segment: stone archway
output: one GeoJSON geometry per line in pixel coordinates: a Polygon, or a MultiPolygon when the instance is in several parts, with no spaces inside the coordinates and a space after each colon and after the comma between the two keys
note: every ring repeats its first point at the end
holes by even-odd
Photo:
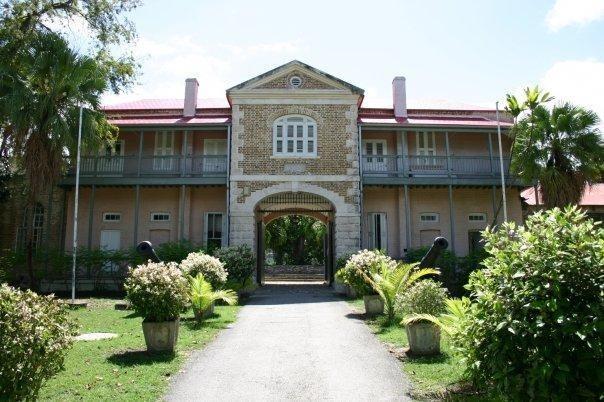
{"type": "Polygon", "coordinates": [[[325,224],[326,230],[324,249],[324,281],[329,284],[333,279],[333,274],[335,258],[334,251],[334,226],[335,208],[329,200],[319,195],[305,192],[293,192],[289,191],[272,194],[258,201],[254,209],[256,225],[256,238],[257,272],[256,279],[258,284],[263,284],[265,277],[265,262],[264,235],[267,224],[272,221],[281,217],[291,215],[301,215],[311,217],[325,224]]]}

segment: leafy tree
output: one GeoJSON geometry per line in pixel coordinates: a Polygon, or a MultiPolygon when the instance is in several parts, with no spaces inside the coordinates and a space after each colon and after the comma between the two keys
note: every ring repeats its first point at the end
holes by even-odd
{"type": "Polygon", "coordinates": [[[292,215],[278,218],[272,221],[266,226],[265,235],[265,248],[273,251],[275,256],[275,261],[278,265],[283,264],[303,265],[308,264],[321,263],[324,261],[323,248],[323,241],[326,231],[325,225],[321,222],[313,218],[300,215],[292,215]]]}
{"type": "Polygon", "coordinates": [[[515,124],[512,131],[514,138],[511,169],[528,184],[539,182],[544,205],[549,208],[557,206],[563,207],[569,204],[577,204],[580,200],[586,185],[594,183],[601,179],[604,165],[604,145],[597,126],[599,122],[598,116],[592,111],[566,103],[548,109],[545,104],[553,99],[548,93],[543,93],[536,87],[525,91],[526,100],[521,104],[513,95],[508,95],[508,111],[515,117],[515,124]]]}

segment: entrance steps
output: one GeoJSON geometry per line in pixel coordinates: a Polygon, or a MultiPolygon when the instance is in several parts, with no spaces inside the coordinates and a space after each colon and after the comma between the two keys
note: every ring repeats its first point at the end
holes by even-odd
{"type": "Polygon", "coordinates": [[[293,265],[280,265],[276,266],[266,266],[265,271],[264,280],[271,282],[275,281],[282,282],[321,282],[325,280],[324,271],[324,266],[304,265],[297,266],[293,265]]]}

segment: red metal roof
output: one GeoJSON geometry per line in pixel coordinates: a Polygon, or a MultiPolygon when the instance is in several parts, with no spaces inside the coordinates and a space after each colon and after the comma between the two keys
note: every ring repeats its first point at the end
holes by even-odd
{"type": "Polygon", "coordinates": [[[179,117],[125,117],[109,119],[109,123],[119,126],[180,126],[203,125],[221,125],[230,123],[230,117],[195,117],[191,118],[179,117]]]}
{"type": "MultiPolygon", "coordinates": [[[[144,99],[139,100],[103,106],[103,109],[107,111],[147,110],[183,109],[184,99],[144,99]]],[[[227,108],[231,108],[226,98],[198,98],[197,105],[197,109],[227,108]]]]}
{"type": "MultiPolygon", "coordinates": [[[[585,190],[579,205],[586,206],[600,206],[604,205],[604,183],[598,183],[591,186],[586,186],[585,190]]],[[[536,205],[534,188],[530,187],[521,192],[521,197],[525,199],[526,203],[529,205],[536,205]]]]}

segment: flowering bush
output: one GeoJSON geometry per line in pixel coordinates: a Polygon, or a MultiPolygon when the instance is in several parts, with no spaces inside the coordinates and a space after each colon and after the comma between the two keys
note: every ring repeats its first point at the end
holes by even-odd
{"type": "Polygon", "coordinates": [[[387,268],[394,269],[396,266],[396,261],[385,255],[381,251],[375,250],[367,250],[365,249],[353,254],[348,260],[343,268],[338,271],[337,275],[339,280],[353,287],[357,294],[362,295],[377,294],[372,287],[365,278],[371,276],[371,272],[374,271],[384,263],[387,268]]]}
{"type": "Polygon", "coordinates": [[[127,298],[132,304],[135,311],[143,317],[146,322],[160,322],[176,320],[184,309],[188,302],[188,282],[175,262],[165,263],[156,263],[150,262],[130,270],[124,286],[127,293],[127,298]]]}
{"type": "Polygon", "coordinates": [[[66,310],[63,304],[52,296],[42,296],[30,291],[23,292],[6,285],[0,285],[0,400],[35,400],[39,390],[44,381],[51,377],[63,368],[65,353],[72,343],[72,337],[76,332],[75,324],[70,321],[66,310]]]}
{"type": "Polygon", "coordinates": [[[184,274],[196,277],[200,272],[204,277],[205,279],[211,283],[213,288],[216,289],[225,284],[227,277],[227,272],[222,262],[217,258],[202,252],[192,252],[194,253],[189,253],[186,259],[182,260],[180,266],[184,274]]]}
{"type": "Polygon", "coordinates": [[[406,291],[400,294],[398,302],[399,308],[405,315],[422,314],[428,314],[437,316],[444,312],[447,295],[447,290],[441,287],[440,284],[432,280],[422,280],[417,282],[406,291]]]}
{"type": "Polygon", "coordinates": [[[248,278],[250,278],[254,270],[256,261],[251,249],[248,245],[238,245],[238,246],[218,248],[214,252],[214,256],[222,262],[227,272],[228,281],[239,284],[245,283],[248,278]]]}

